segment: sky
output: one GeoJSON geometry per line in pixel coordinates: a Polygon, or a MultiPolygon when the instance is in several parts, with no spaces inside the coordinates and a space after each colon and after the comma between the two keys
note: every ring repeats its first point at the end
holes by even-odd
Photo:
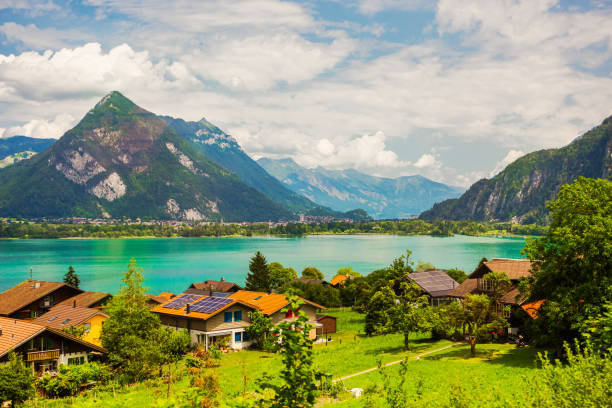
{"type": "Polygon", "coordinates": [[[564,146],[612,114],[612,0],[557,1],[553,0],[313,0],[296,1],[254,0],[189,1],[181,0],[87,0],[83,1],[35,0],[0,0],[0,137],[19,135],[56,138],[75,125],[102,96],[116,89],[146,110],[190,120],[205,118],[233,136],[252,157],[292,158],[304,167],[354,168],[372,175],[392,177],[417,174],[451,185],[468,186],[480,178],[492,176],[521,155],[540,149],[564,146]]]}

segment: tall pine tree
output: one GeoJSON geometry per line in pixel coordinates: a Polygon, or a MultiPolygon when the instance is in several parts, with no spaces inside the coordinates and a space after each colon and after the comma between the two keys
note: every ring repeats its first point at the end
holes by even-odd
{"type": "Polygon", "coordinates": [[[68,271],[64,276],[64,283],[66,283],[73,286],[78,288],[80,284],[80,279],[72,266],[69,266],[69,270],[68,271]]]}
{"type": "Polygon", "coordinates": [[[249,273],[246,279],[246,289],[253,291],[262,291],[269,292],[271,289],[271,280],[266,258],[260,251],[257,251],[255,255],[251,258],[249,266],[249,273]]]}

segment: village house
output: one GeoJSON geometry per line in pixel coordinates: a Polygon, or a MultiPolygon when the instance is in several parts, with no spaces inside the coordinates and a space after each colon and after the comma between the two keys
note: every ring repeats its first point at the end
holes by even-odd
{"type": "Polygon", "coordinates": [[[76,300],[73,300],[73,305],[63,304],[59,304],[53,307],[46,313],[31,322],[36,323],[55,329],[64,330],[74,328],[84,330],[80,338],[90,343],[100,346],[102,345],[100,338],[102,330],[102,324],[109,317],[99,309],[77,306],[76,300]]]}
{"type": "Polygon", "coordinates": [[[112,298],[111,294],[104,292],[85,291],[76,295],[56,303],[56,306],[63,305],[75,306],[79,307],[90,308],[96,308],[100,309],[112,298]]]}
{"type": "Polygon", "coordinates": [[[408,279],[412,281],[418,285],[428,297],[431,306],[438,306],[449,303],[454,299],[448,295],[460,285],[447,274],[445,270],[429,270],[427,271],[418,271],[408,275],[408,279]]]}
{"type": "Polygon", "coordinates": [[[242,287],[235,283],[226,281],[225,278],[222,277],[220,281],[211,280],[207,280],[203,282],[192,283],[187,289],[184,293],[195,294],[204,294],[212,292],[221,293],[233,293],[243,289],[242,287]]]}
{"type": "Polygon", "coordinates": [[[356,278],[355,277],[355,276],[343,274],[339,274],[334,277],[330,282],[331,285],[337,288],[344,285],[348,280],[356,278]]]}
{"type": "MultiPolygon", "coordinates": [[[[191,336],[193,345],[203,344],[208,348],[214,344],[223,345],[233,349],[240,349],[245,348],[250,344],[249,339],[245,337],[245,329],[250,325],[249,312],[258,311],[271,318],[274,324],[294,318],[293,311],[281,312],[289,303],[285,295],[273,293],[255,292],[241,290],[233,293],[217,294],[204,294],[184,293],[164,304],[154,307],[151,311],[159,315],[163,325],[176,329],[187,329],[191,336]]],[[[309,322],[316,326],[309,333],[311,339],[316,338],[316,327],[321,325],[317,323],[316,311],[325,307],[306,300],[300,309],[308,315],[309,322]]]]}
{"type": "Polygon", "coordinates": [[[95,355],[102,355],[106,353],[105,349],[57,329],[41,325],[33,322],[11,318],[0,317],[0,362],[7,362],[10,351],[14,351],[22,355],[27,365],[31,367],[33,371],[39,375],[44,373],[57,371],[60,364],[72,365],[87,362],[95,355]]]}
{"type": "Polygon", "coordinates": [[[0,316],[24,319],[35,318],[45,313],[53,306],[59,303],[82,293],[82,290],[65,283],[34,280],[27,280],[1,293],[0,294],[0,316]]]}
{"type": "Polygon", "coordinates": [[[483,278],[488,274],[492,272],[500,273],[501,272],[505,273],[511,281],[511,287],[506,293],[502,295],[495,307],[498,312],[508,318],[511,326],[509,332],[514,333],[518,330],[516,326],[520,323],[514,319],[513,312],[523,304],[525,300],[521,295],[518,289],[518,284],[520,280],[531,277],[531,261],[528,259],[508,259],[496,258],[489,261],[481,263],[468,277],[468,279],[463,282],[456,288],[450,292],[449,296],[459,299],[464,297],[469,294],[490,294],[495,290],[490,280],[483,278]],[[505,306],[510,306],[509,310],[505,306]]]}

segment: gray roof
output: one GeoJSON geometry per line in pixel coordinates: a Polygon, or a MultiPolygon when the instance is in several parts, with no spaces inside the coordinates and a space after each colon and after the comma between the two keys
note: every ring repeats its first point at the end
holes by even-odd
{"type": "Polygon", "coordinates": [[[456,281],[446,274],[446,271],[442,270],[430,270],[428,271],[419,271],[408,275],[408,277],[421,287],[426,292],[433,297],[447,296],[446,295],[459,285],[456,281]]]}

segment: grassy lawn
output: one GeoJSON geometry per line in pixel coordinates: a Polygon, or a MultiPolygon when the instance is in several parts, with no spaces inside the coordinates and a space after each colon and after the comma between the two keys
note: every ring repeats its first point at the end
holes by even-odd
{"type": "MultiPolygon", "coordinates": [[[[411,358],[409,364],[410,384],[416,384],[422,380],[423,401],[431,402],[430,406],[443,406],[448,400],[449,392],[478,392],[486,396],[492,390],[497,389],[509,398],[505,406],[518,406],[521,385],[532,373],[536,351],[529,349],[517,349],[509,345],[483,344],[477,346],[477,358],[469,358],[469,346],[457,346],[416,359],[411,358]]],[[[314,345],[314,359],[316,369],[332,374],[334,379],[377,366],[379,358],[384,363],[398,360],[441,348],[452,343],[446,340],[433,340],[418,336],[414,336],[410,351],[403,351],[403,336],[398,334],[373,337],[363,337],[364,316],[350,311],[327,311],[329,315],[337,316],[338,333],[331,335],[332,342],[314,345]]],[[[254,351],[243,351],[223,355],[220,366],[216,368],[221,390],[220,401],[227,401],[239,395],[246,388],[247,393],[256,390],[259,383],[279,384],[278,375],[281,369],[281,359],[278,355],[254,351]]],[[[96,407],[100,406],[111,407],[155,406],[155,401],[165,396],[167,385],[158,380],[127,388],[116,392],[96,392],[96,398],[90,394],[72,399],[39,401],[31,406],[59,407],[63,406],[96,407]]],[[[346,389],[357,387],[372,391],[373,401],[370,397],[336,402],[333,406],[348,407],[382,406],[382,400],[377,400],[375,389],[382,383],[380,374],[375,371],[343,381],[346,389]]],[[[188,385],[185,377],[173,385],[173,392],[178,392],[188,385]]],[[[388,368],[389,372],[395,375],[399,372],[399,364],[388,368]]],[[[497,406],[497,401],[485,401],[488,406],[490,402],[497,406]]],[[[416,396],[416,386],[411,389],[416,396]]],[[[322,402],[321,406],[331,406],[322,402]]]]}

